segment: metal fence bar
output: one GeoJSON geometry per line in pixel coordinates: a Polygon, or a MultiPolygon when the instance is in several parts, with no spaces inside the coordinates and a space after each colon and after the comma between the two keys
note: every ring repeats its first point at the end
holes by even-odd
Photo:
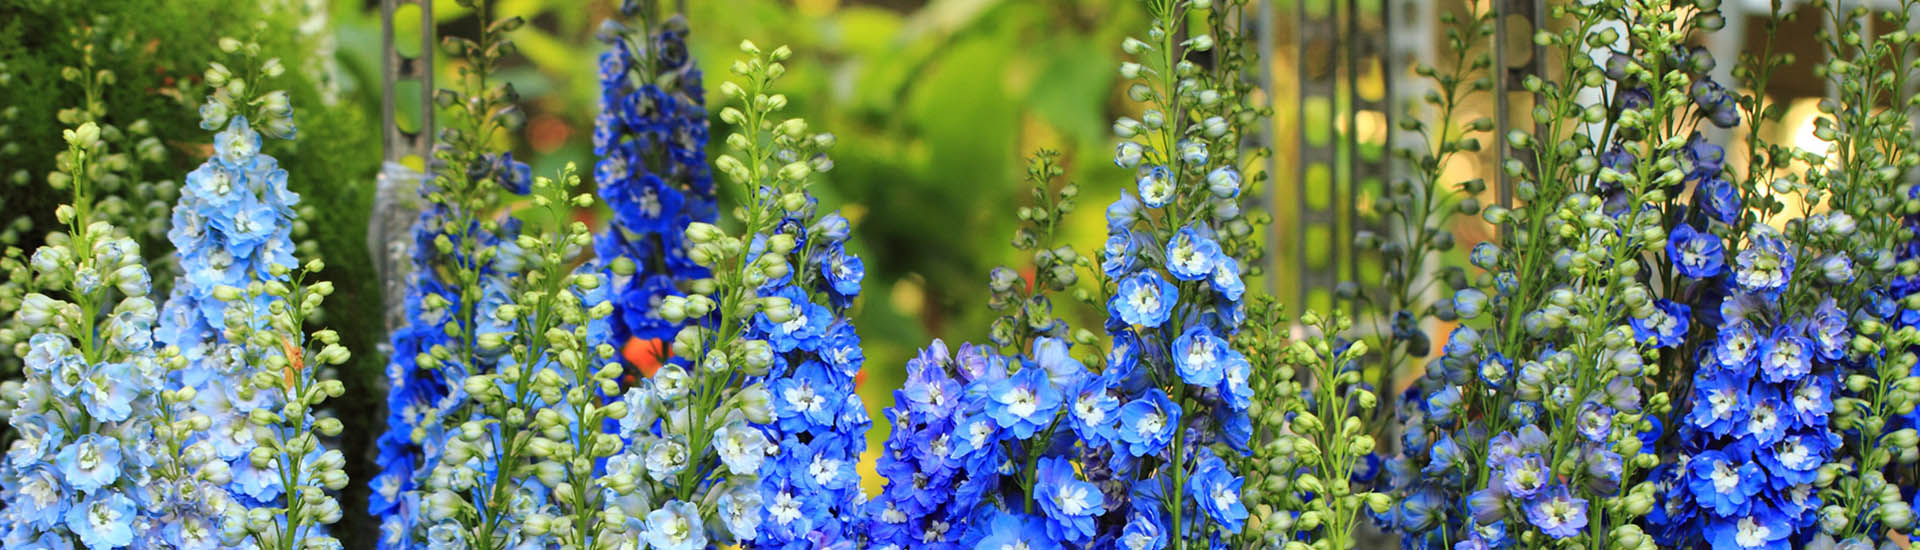
{"type": "Polygon", "coordinates": [[[1364,269],[1361,249],[1353,245],[1353,237],[1363,231],[1383,234],[1382,220],[1362,216],[1358,208],[1362,196],[1383,196],[1391,171],[1390,140],[1383,139],[1377,148],[1369,150],[1361,135],[1370,128],[1363,127],[1362,113],[1376,113],[1391,133],[1393,114],[1390,106],[1393,76],[1391,55],[1385,31],[1391,27],[1390,0],[1347,0],[1346,76],[1348,104],[1345,113],[1345,139],[1347,170],[1346,187],[1342,202],[1346,212],[1347,231],[1336,239],[1344,253],[1345,269],[1342,280],[1358,283],[1360,288],[1379,288],[1377,282],[1366,278],[1380,276],[1380,269],[1364,269]],[[1361,88],[1370,70],[1378,67],[1383,92],[1376,98],[1362,93],[1361,88]],[[1365,6],[1378,13],[1378,26],[1362,26],[1365,6]]]}
{"type": "Polygon", "coordinates": [[[1301,1],[1296,3],[1298,31],[1298,75],[1299,97],[1297,103],[1299,161],[1296,168],[1297,185],[1298,231],[1294,236],[1298,268],[1298,304],[1303,308],[1322,308],[1332,304],[1319,300],[1318,294],[1332,289],[1339,281],[1338,254],[1333,251],[1333,242],[1338,240],[1341,209],[1338,205],[1338,147],[1332,126],[1337,116],[1339,66],[1336,62],[1340,49],[1336,23],[1338,7],[1332,2],[1323,2],[1316,8],[1313,2],[1301,1]],[[1313,245],[1316,241],[1326,248],[1325,253],[1316,255],[1313,245]],[[1313,131],[1317,123],[1325,133],[1313,131]]]}
{"type": "MultiPolygon", "coordinates": [[[[1526,42],[1531,50],[1525,63],[1514,64],[1513,59],[1515,52],[1509,51],[1508,23],[1510,18],[1516,17],[1527,23],[1529,32],[1542,28],[1540,0],[1495,0],[1496,19],[1494,23],[1494,52],[1497,81],[1496,139],[1499,143],[1500,158],[1520,158],[1525,165],[1527,177],[1531,178],[1537,171],[1531,155],[1521,156],[1515,155],[1506,137],[1515,124],[1512,110],[1512,95],[1518,93],[1528,93],[1524,86],[1526,76],[1541,74],[1541,61],[1545,54],[1544,49],[1533,43],[1530,37],[1526,42]]],[[[1498,204],[1507,207],[1514,207],[1513,178],[1502,169],[1495,167],[1498,204]]],[[[1544,135],[1542,121],[1535,121],[1535,135],[1544,135]]]]}
{"type": "Polygon", "coordinates": [[[384,292],[384,319],[389,330],[397,329],[405,323],[404,301],[406,294],[412,240],[408,234],[418,209],[417,187],[430,160],[435,131],[433,55],[434,51],[434,24],[430,0],[381,0],[382,32],[382,131],[384,163],[376,185],[373,211],[369,221],[367,244],[384,292]],[[396,20],[403,5],[412,5],[418,10],[420,19],[419,54],[413,58],[404,57],[397,48],[396,20]],[[418,83],[419,126],[412,133],[402,128],[398,117],[399,87],[402,82],[418,83]]]}
{"type": "MultiPolygon", "coordinates": [[[[1266,57],[1275,54],[1277,15],[1272,0],[1260,0],[1257,19],[1251,24],[1260,55],[1254,60],[1259,66],[1259,87],[1265,94],[1265,100],[1270,106],[1277,97],[1275,70],[1266,57]]],[[[1278,153],[1272,149],[1277,145],[1279,131],[1277,117],[1268,116],[1259,132],[1259,145],[1268,149],[1265,161],[1268,191],[1261,194],[1263,203],[1259,207],[1266,209],[1275,208],[1273,187],[1277,182],[1279,168],[1278,153]]],[[[1277,296],[1279,292],[1278,283],[1280,278],[1278,273],[1268,273],[1265,278],[1268,294],[1277,296]]],[[[1279,224],[1269,224],[1268,232],[1270,247],[1276,247],[1282,240],[1279,224]]],[[[1273,260],[1270,256],[1267,260],[1269,267],[1273,260]]]]}
{"type": "Polygon", "coordinates": [[[381,0],[383,54],[382,61],[382,107],[384,160],[398,162],[410,155],[427,160],[435,133],[433,96],[434,92],[433,77],[434,28],[431,0],[381,0]],[[420,53],[418,58],[408,58],[400,54],[396,46],[395,14],[402,5],[413,5],[418,9],[420,20],[420,53]],[[396,113],[398,86],[402,82],[419,82],[420,128],[414,132],[407,132],[399,127],[396,113]]]}

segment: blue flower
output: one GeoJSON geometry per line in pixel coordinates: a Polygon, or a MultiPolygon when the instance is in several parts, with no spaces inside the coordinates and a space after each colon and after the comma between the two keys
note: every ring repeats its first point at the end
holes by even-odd
{"type": "Polygon", "coordinates": [[[1037,466],[1037,482],[1035,486],[1035,497],[1045,515],[1047,532],[1053,539],[1075,545],[1084,545],[1095,537],[1095,517],[1105,512],[1104,496],[1094,484],[1078,479],[1071,461],[1058,457],[1041,458],[1037,466]]]}
{"type": "Polygon", "coordinates": [[[1575,423],[1576,430],[1591,443],[1605,443],[1608,439],[1611,431],[1614,409],[1605,405],[1590,401],[1582,404],[1576,416],[1575,423]]]}
{"type": "Polygon", "coordinates": [[[1680,152],[1682,160],[1686,161],[1685,169],[1689,175],[1697,177],[1713,177],[1720,173],[1724,165],[1725,149],[1707,140],[1703,134],[1697,131],[1690,135],[1687,143],[1680,152]]]}
{"type": "Polygon", "coordinates": [[[1251,388],[1252,364],[1240,351],[1229,349],[1223,364],[1224,376],[1217,388],[1232,413],[1245,412],[1250,406],[1255,391],[1251,388]]]}
{"type": "Polygon", "coordinates": [[[1061,392],[1050,383],[1043,368],[1025,368],[1006,379],[993,384],[988,390],[989,403],[986,409],[988,414],[1000,427],[1009,429],[1020,439],[1031,438],[1036,432],[1052,423],[1062,402],[1061,392]]]}
{"type": "Polygon", "coordinates": [[[824,254],[821,267],[823,274],[835,292],[842,296],[857,296],[860,291],[865,272],[863,261],[857,256],[847,253],[843,244],[835,242],[824,254]]]}
{"type": "Polygon", "coordinates": [[[791,376],[781,377],[772,381],[769,389],[773,396],[774,409],[781,429],[788,432],[803,432],[818,428],[831,428],[838,411],[838,402],[832,388],[836,387],[826,366],[818,361],[809,360],[798,367],[791,376]]]}
{"type": "Polygon", "coordinates": [[[1706,537],[1716,550],[1785,550],[1791,547],[1790,538],[1794,532],[1792,526],[1782,514],[1766,506],[1756,506],[1750,513],[1734,514],[1735,517],[1717,518],[1706,522],[1706,537]]]}
{"type": "Polygon", "coordinates": [[[1691,308],[1685,304],[1665,299],[1660,299],[1655,302],[1657,307],[1654,315],[1648,318],[1633,317],[1629,319],[1629,324],[1633,328],[1636,340],[1650,343],[1655,347],[1672,348],[1683,344],[1688,331],[1692,312],[1691,308]]]}
{"type": "Polygon", "coordinates": [[[975,462],[982,461],[995,455],[999,448],[997,444],[1003,434],[992,417],[985,410],[956,420],[951,441],[951,455],[953,459],[965,462],[975,462]]]}
{"type": "Polygon", "coordinates": [[[1109,391],[1113,383],[1110,379],[1103,377],[1089,377],[1083,381],[1077,389],[1072,392],[1068,418],[1071,429],[1089,446],[1103,446],[1116,435],[1116,414],[1120,406],[1118,399],[1109,391]]]}
{"type": "Polygon", "coordinates": [[[1538,498],[1528,504],[1525,511],[1530,522],[1543,533],[1555,539],[1563,539],[1578,535],[1586,528],[1588,520],[1586,516],[1587,500],[1572,496],[1565,485],[1556,485],[1549,488],[1538,498]]]}
{"type": "Polygon", "coordinates": [[[1488,386],[1494,388],[1503,388],[1512,375],[1513,362],[1498,352],[1491,353],[1477,364],[1476,375],[1488,386]]]}
{"type": "Polygon", "coordinates": [[[1719,516],[1744,515],[1760,493],[1765,483],[1765,474],[1758,465],[1750,462],[1738,462],[1719,450],[1708,450],[1695,455],[1688,464],[1688,486],[1692,489],[1695,500],[1719,516]]]}
{"type": "Polygon", "coordinates": [[[1162,550],[1167,544],[1167,529],[1161,520],[1158,506],[1134,506],[1127,522],[1121,533],[1118,541],[1119,547],[1129,550],[1162,550]]]}
{"type": "Polygon", "coordinates": [[[1754,326],[1749,322],[1741,321],[1720,327],[1711,351],[1713,358],[1723,368],[1739,371],[1744,371],[1749,362],[1757,356],[1756,351],[1762,344],[1754,326]]]}
{"type": "Polygon", "coordinates": [[[1695,189],[1694,204],[1714,220],[1730,225],[1738,223],[1743,213],[1743,204],[1739,189],[1727,180],[1712,176],[1700,182],[1695,189]]]}
{"type": "Polygon", "coordinates": [[[1109,234],[1127,233],[1129,228],[1138,218],[1142,203],[1130,193],[1123,189],[1119,198],[1109,205],[1104,212],[1109,234]]]}
{"type": "Polygon", "coordinates": [[[490,171],[495,182],[512,194],[519,195],[526,195],[530,193],[532,182],[531,168],[528,164],[514,160],[511,151],[493,155],[488,155],[491,159],[490,171]]]}
{"type": "Polygon", "coordinates": [[[1439,440],[1428,451],[1428,463],[1422,467],[1421,473],[1432,478],[1447,479],[1457,479],[1466,467],[1466,457],[1464,452],[1450,433],[1442,432],[1439,440]]]}
{"type": "Polygon", "coordinates": [[[1691,278],[1702,279],[1715,277],[1724,271],[1725,245],[1717,235],[1696,231],[1691,225],[1683,223],[1676,227],[1668,237],[1666,251],[1676,269],[1683,275],[1691,278]]]}
{"type": "Polygon", "coordinates": [[[1839,309],[1833,297],[1827,295],[1819,304],[1806,326],[1805,332],[1812,342],[1817,356],[1826,361],[1839,361],[1845,357],[1850,338],[1847,315],[1839,309]]]}
{"type": "Polygon", "coordinates": [[[1531,499],[1541,491],[1552,479],[1552,474],[1548,469],[1545,461],[1538,453],[1530,453],[1524,456],[1508,458],[1499,468],[1504,471],[1501,477],[1501,487],[1508,494],[1521,499],[1531,499]]]}
{"type": "Polygon", "coordinates": [[[1119,278],[1135,269],[1137,263],[1137,252],[1139,247],[1135,238],[1139,233],[1117,233],[1109,236],[1101,252],[1102,262],[1102,272],[1109,278],[1119,278]]]}
{"type": "Polygon", "coordinates": [[[1209,518],[1231,533],[1238,533],[1242,528],[1249,514],[1240,497],[1240,492],[1244,480],[1232,474],[1224,462],[1210,455],[1204,455],[1196,465],[1194,474],[1188,481],[1187,492],[1209,518]]]}
{"type": "Polygon", "coordinates": [[[1156,388],[1148,390],[1146,394],[1122,406],[1119,412],[1118,438],[1128,455],[1139,457],[1158,453],[1170,443],[1178,426],[1181,412],[1178,406],[1171,402],[1165,393],[1156,388]]]}
{"type": "Polygon", "coordinates": [[[1206,326],[1197,324],[1190,327],[1178,338],[1174,340],[1172,354],[1176,369],[1182,380],[1191,385],[1200,386],[1210,386],[1220,382],[1224,375],[1224,364],[1228,356],[1238,354],[1226,341],[1213,335],[1206,326]]]}
{"type": "Polygon", "coordinates": [[[1749,245],[1735,256],[1734,280],[1742,290],[1767,296],[1777,296],[1790,280],[1795,264],[1795,259],[1784,240],[1771,226],[1756,223],[1749,232],[1749,245]]]}
{"type": "Polygon", "coordinates": [[[1045,371],[1049,382],[1057,388],[1070,388],[1078,385],[1084,380],[1093,376],[1084,364],[1072,357],[1069,351],[1069,344],[1063,340],[1051,337],[1043,337],[1035,339],[1031,353],[1033,362],[1045,371]]]}
{"type": "Polygon", "coordinates": [[[1440,426],[1450,426],[1464,409],[1462,393],[1459,386],[1450,385],[1445,388],[1432,394],[1426,399],[1425,406],[1429,421],[1440,426]]]}
{"type": "Polygon", "coordinates": [[[1793,483],[1811,483],[1816,479],[1818,468],[1826,463],[1825,459],[1832,446],[1828,440],[1830,434],[1803,431],[1779,437],[1776,442],[1755,453],[1761,464],[1765,466],[1767,472],[1779,479],[1793,483]]]}
{"type": "Polygon", "coordinates": [[[86,548],[107,550],[129,546],[132,542],[136,511],[134,501],[118,491],[98,491],[89,493],[87,498],[66,511],[66,524],[86,548]]]}
{"type": "Polygon", "coordinates": [[[775,350],[784,353],[798,349],[812,351],[816,349],[834,317],[828,309],[810,301],[805,291],[792,286],[788,286],[772,292],[763,292],[763,295],[787,297],[790,301],[794,316],[786,322],[776,323],[769,320],[763,312],[755,317],[766,332],[775,350]]]}
{"type": "Polygon", "coordinates": [[[1834,380],[1827,376],[1811,376],[1803,378],[1790,387],[1786,389],[1785,404],[1794,424],[1802,426],[1823,425],[1833,409],[1834,380]]]}
{"type": "Polygon", "coordinates": [[[705,548],[707,544],[706,531],[698,510],[692,503],[675,500],[667,503],[646,515],[643,537],[650,547],[660,550],[695,550],[705,548]]]}
{"type": "Polygon", "coordinates": [[[1219,245],[1210,238],[1202,234],[1198,228],[1190,226],[1181,229],[1171,238],[1166,247],[1166,268],[1176,279],[1190,281],[1205,279],[1212,275],[1215,268],[1214,259],[1222,255],[1219,245]]]}
{"type": "Polygon", "coordinates": [[[1812,343],[1787,326],[1782,326],[1777,328],[1771,337],[1761,343],[1757,352],[1760,362],[1762,376],[1767,382],[1776,384],[1791,380],[1797,380],[1812,372],[1812,343]]]}
{"type": "Polygon", "coordinates": [[[987,527],[987,535],[974,546],[975,550],[1021,549],[1028,550],[1060,550],[1060,545],[1047,535],[1046,528],[1041,519],[1013,512],[998,512],[990,521],[987,527]]]}
{"type": "Polygon", "coordinates": [[[1143,271],[1121,280],[1112,304],[1120,319],[1128,324],[1150,327],[1158,327],[1167,321],[1179,297],[1177,289],[1170,283],[1152,271],[1143,271]]]}
{"type": "Polygon", "coordinates": [[[81,436],[61,449],[55,461],[62,475],[75,489],[89,493],[112,484],[120,477],[121,457],[120,440],[90,433],[81,436]]]}
{"type": "Polygon", "coordinates": [[[1239,262],[1229,254],[1221,253],[1214,260],[1214,268],[1210,283],[1212,288],[1228,301],[1237,302],[1241,300],[1246,289],[1245,283],[1240,274],[1239,262]]]}
{"type": "Polygon", "coordinates": [[[1786,419],[1782,418],[1782,403],[1770,394],[1751,400],[1751,406],[1748,412],[1747,424],[1743,433],[1763,445],[1770,445],[1779,441],[1783,437],[1788,426],[1786,419]]]}
{"type": "Polygon", "coordinates": [[[1751,405],[1748,401],[1747,384],[1728,371],[1715,375],[1698,377],[1687,420],[1695,427],[1717,435],[1732,435],[1751,405]]]}

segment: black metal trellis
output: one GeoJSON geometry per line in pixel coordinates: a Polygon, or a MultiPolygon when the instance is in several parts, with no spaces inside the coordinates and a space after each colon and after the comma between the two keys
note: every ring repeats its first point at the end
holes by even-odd
{"type": "Polygon", "coordinates": [[[1392,173],[1387,147],[1368,148],[1361,138],[1364,113],[1376,116],[1391,129],[1393,60],[1385,31],[1392,21],[1392,0],[1346,0],[1342,2],[1296,2],[1299,97],[1296,103],[1299,157],[1296,166],[1297,232],[1292,236],[1298,270],[1297,304],[1304,308],[1326,310],[1335,304],[1334,289],[1342,282],[1359,282],[1368,270],[1362,270],[1363,257],[1353,245],[1353,238],[1372,224],[1359,213],[1359,203],[1365,195],[1378,193],[1392,173]],[[1378,70],[1386,87],[1377,98],[1363,92],[1361,83],[1370,70],[1378,70]],[[1361,25],[1365,14],[1370,11],[1379,14],[1380,26],[1361,25]]]}

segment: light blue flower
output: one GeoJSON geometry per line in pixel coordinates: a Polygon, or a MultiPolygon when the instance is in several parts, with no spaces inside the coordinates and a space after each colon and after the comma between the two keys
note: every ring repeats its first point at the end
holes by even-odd
{"type": "Polygon", "coordinates": [[[1224,377],[1224,363],[1227,356],[1234,352],[1226,341],[1216,336],[1204,325],[1195,325],[1190,327],[1178,338],[1174,340],[1172,354],[1176,369],[1182,380],[1191,385],[1198,386],[1209,386],[1219,383],[1224,377]]]}
{"type": "Polygon", "coordinates": [[[58,524],[72,503],[67,499],[75,493],[69,491],[58,472],[50,465],[42,463],[20,468],[18,478],[8,480],[9,484],[0,487],[0,491],[4,491],[5,500],[18,519],[24,520],[25,526],[40,530],[50,529],[58,524]]]}
{"type": "Polygon", "coordinates": [[[993,516],[986,529],[987,535],[973,548],[980,550],[1017,549],[1030,550],[1060,550],[1060,546],[1053,538],[1048,536],[1042,520],[1031,516],[1010,512],[1000,512],[993,516]]]}
{"type": "Polygon", "coordinates": [[[765,461],[769,442],[762,432],[742,424],[733,424],[716,429],[713,435],[714,448],[727,468],[736,475],[756,475],[761,465],[765,461]]]}
{"type": "Polygon", "coordinates": [[[647,514],[643,534],[644,540],[653,548],[659,550],[695,550],[705,548],[707,543],[706,533],[697,508],[691,503],[674,500],[647,514]]]}
{"type": "Polygon", "coordinates": [[[1210,519],[1231,533],[1239,533],[1249,513],[1239,496],[1244,480],[1232,474],[1224,462],[1210,455],[1204,455],[1196,466],[1196,470],[1188,482],[1187,491],[1190,497],[1210,519]]]}
{"type": "Polygon", "coordinates": [[[1104,498],[1098,487],[1077,477],[1073,464],[1065,458],[1049,457],[1039,460],[1035,496],[1046,519],[1047,532],[1053,539],[1071,544],[1080,545],[1091,541],[1095,535],[1095,517],[1105,513],[1104,498]]]}
{"type": "MultiPolygon", "coordinates": [[[[1152,166],[1143,170],[1136,183],[1141,202],[1151,208],[1160,208],[1165,206],[1173,200],[1176,190],[1174,186],[1171,172],[1165,166],[1152,166]]],[[[1109,223],[1112,223],[1112,209],[1109,208],[1109,223]]],[[[1122,201],[1127,198],[1123,195],[1122,201]]]]}
{"type": "Polygon", "coordinates": [[[1111,304],[1121,320],[1128,324],[1150,327],[1158,327],[1167,321],[1179,297],[1177,289],[1170,283],[1152,271],[1142,271],[1126,278],[1119,283],[1118,290],[1111,304]]]}
{"type": "Polygon", "coordinates": [[[66,524],[88,549],[109,550],[128,546],[133,540],[133,528],[136,510],[132,499],[117,491],[101,491],[93,493],[66,512],[66,524]]]}
{"type": "Polygon", "coordinates": [[[1542,497],[1530,503],[1526,508],[1527,517],[1541,532],[1555,539],[1565,539],[1579,534],[1587,527],[1587,500],[1572,496],[1566,486],[1556,485],[1546,491],[1542,497]]]}
{"type": "Polygon", "coordinates": [[[1166,247],[1166,268],[1176,279],[1190,281],[1205,279],[1212,275],[1215,269],[1215,259],[1222,255],[1218,244],[1195,227],[1184,227],[1171,238],[1166,247]]]}
{"type": "Polygon", "coordinates": [[[75,489],[90,493],[114,483],[120,477],[121,459],[121,445],[119,440],[89,432],[62,448],[56,460],[62,475],[75,489]]]}
{"type": "Polygon", "coordinates": [[[989,402],[985,411],[1000,427],[1008,429],[1017,437],[1023,439],[1031,438],[1036,432],[1052,423],[1062,401],[1062,393],[1047,379],[1046,370],[1038,368],[1026,368],[1004,380],[998,382],[988,389],[989,402]]]}
{"type": "Polygon", "coordinates": [[[741,484],[722,494],[718,501],[718,513],[729,533],[737,540],[752,540],[757,536],[763,519],[763,505],[761,492],[757,487],[750,484],[741,484]]]}
{"type": "Polygon", "coordinates": [[[1229,254],[1221,253],[1215,257],[1210,283],[1213,289],[1218,292],[1229,301],[1236,302],[1240,301],[1244,295],[1246,288],[1245,284],[1240,274],[1239,262],[1229,254]]]}

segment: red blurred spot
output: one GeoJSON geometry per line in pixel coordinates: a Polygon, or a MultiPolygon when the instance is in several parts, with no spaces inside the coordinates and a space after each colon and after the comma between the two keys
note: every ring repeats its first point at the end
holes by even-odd
{"type": "Polygon", "coordinates": [[[630,338],[623,348],[622,355],[630,365],[638,368],[644,376],[651,377],[661,367],[668,356],[660,339],[650,339],[630,338]]]}
{"type": "Polygon", "coordinates": [[[863,386],[868,377],[866,371],[860,369],[855,376],[855,380],[856,390],[863,386]]]}
{"type": "Polygon", "coordinates": [[[527,125],[528,142],[537,153],[550,153],[564,145],[573,132],[573,128],[560,118],[549,115],[539,115],[530,120],[527,125]]]}

